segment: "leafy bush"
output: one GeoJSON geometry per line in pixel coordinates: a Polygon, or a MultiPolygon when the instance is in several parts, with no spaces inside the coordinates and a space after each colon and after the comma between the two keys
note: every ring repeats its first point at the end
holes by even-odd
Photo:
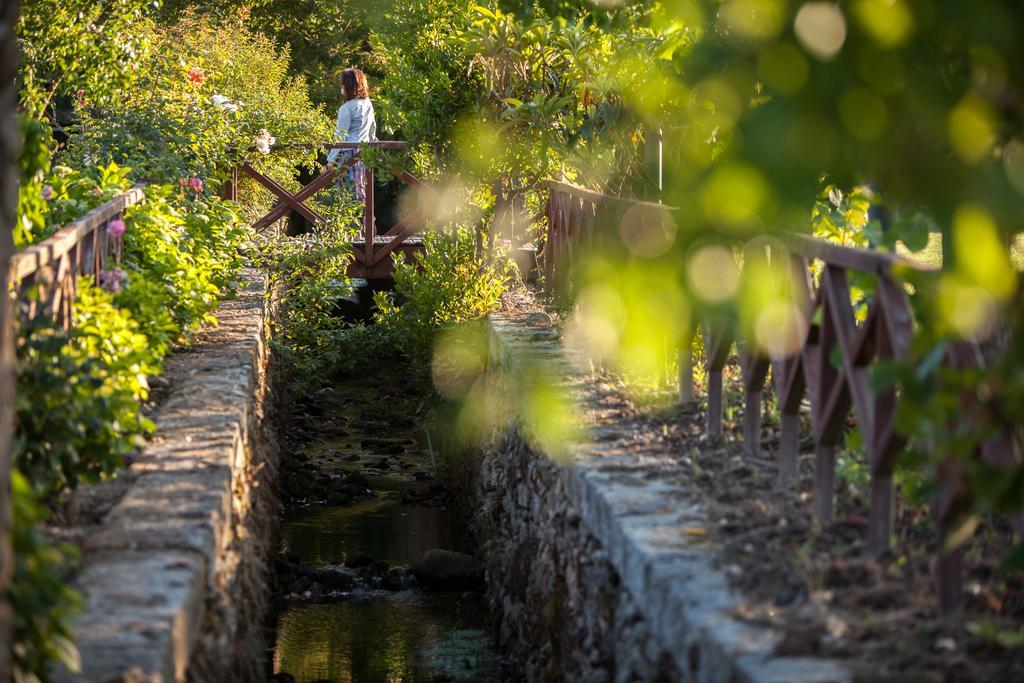
{"type": "Polygon", "coordinates": [[[501,297],[512,281],[514,266],[510,260],[500,255],[490,262],[476,254],[474,236],[468,229],[458,229],[450,233],[434,232],[424,234],[425,251],[413,262],[397,256],[394,268],[394,293],[379,292],[374,299],[378,310],[374,321],[382,327],[393,345],[421,360],[420,367],[428,368],[435,335],[442,328],[460,322],[477,319],[500,307],[501,297]]]}
{"type": "MultiPolygon", "coordinates": [[[[277,178],[290,178],[297,164],[312,164],[316,158],[315,150],[282,150],[266,157],[250,149],[263,130],[280,142],[314,143],[331,139],[331,119],[311,103],[303,80],[288,76],[289,52],[270,39],[247,28],[241,14],[219,23],[188,14],[175,25],[155,29],[149,54],[139,62],[139,76],[123,91],[115,105],[97,110],[88,105],[80,108],[81,124],[75,129],[66,156],[80,166],[111,161],[134,168],[138,180],[165,183],[196,177],[211,183],[223,179],[225,169],[240,161],[248,160],[277,178]]],[[[262,197],[260,208],[267,207],[266,191],[244,195],[262,197]]]]}
{"type": "Polygon", "coordinates": [[[68,333],[42,316],[22,322],[18,343],[18,392],[16,398],[17,432],[14,463],[44,500],[81,481],[94,481],[122,465],[124,456],[140,445],[139,435],[150,432],[154,425],[139,413],[140,403],[148,394],[147,376],[157,372],[157,358],[149,347],[148,340],[130,314],[114,306],[111,295],[95,288],[81,288],[76,306],[76,327],[68,333]]]}
{"type": "Polygon", "coordinates": [[[72,670],[77,669],[79,658],[68,625],[69,620],[82,606],[82,597],[65,584],[65,576],[73,567],[78,554],[74,547],[66,544],[53,545],[36,528],[47,517],[47,510],[37,503],[31,487],[22,474],[16,470],[11,473],[11,493],[13,520],[12,538],[15,566],[10,595],[14,616],[14,626],[11,647],[14,683],[37,683],[50,680],[49,663],[59,661],[72,670]]]}
{"type": "Polygon", "coordinates": [[[128,178],[131,170],[112,163],[104,167],[94,168],[84,172],[64,166],[55,166],[51,172],[48,162],[45,167],[48,172],[41,173],[21,186],[19,198],[19,222],[15,232],[15,245],[23,246],[40,241],[52,235],[63,226],[75,220],[119,195],[132,184],[128,178]]]}
{"type": "MultiPolygon", "coordinates": [[[[127,210],[123,260],[130,291],[138,278],[147,281],[153,294],[160,301],[138,302],[138,313],[146,306],[153,316],[157,306],[163,306],[172,316],[179,327],[188,328],[202,322],[213,322],[210,312],[223,294],[235,281],[242,262],[239,250],[248,233],[239,223],[235,208],[230,202],[195,195],[192,191],[169,185],[149,185],[146,190],[146,201],[127,210]],[[150,286],[160,284],[159,290],[150,286]]],[[[138,293],[126,295],[123,300],[137,300],[138,293]]]]}
{"type": "Polygon", "coordinates": [[[336,308],[338,301],[352,292],[346,269],[353,255],[347,239],[358,220],[357,214],[361,207],[356,202],[337,202],[327,214],[332,218],[326,224],[301,237],[291,238],[270,237],[258,245],[258,262],[270,273],[272,288],[282,296],[279,328],[273,342],[292,373],[293,386],[300,392],[309,385],[323,381],[329,371],[342,364],[344,357],[351,355],[351,347],[342,341],[348,325],[337,315],[336,308]]]}
{"type": "Polygon", "coordinates": [[[31,116],[40,117],[50,106],[55,97],[89,97],[95,104],[106,104],[115,99],[120,89],[128,86],[137,74],[138,59],[147,51],[152,23],[151,15],[158,4],[148,0],[107,0],[101,3],[90,0],[23,0],[16,30],[22,66],[19,72],[20,100],[31,116]]]}

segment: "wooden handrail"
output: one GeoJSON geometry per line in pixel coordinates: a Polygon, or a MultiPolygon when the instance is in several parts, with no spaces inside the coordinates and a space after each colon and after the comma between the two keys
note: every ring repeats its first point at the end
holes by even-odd
{"type": "Polygon", "coordinates": [[[543,185],[550,191],[561,192],[598,205],[645,206],[663,211],[675,212],[679,209],[668,205],[636,199],[619,197],[613,195],[609,195],[574,184],[561,181],[549,180],[543,181],[543,185]]]}
{"type": "Polygon", "coordinates": [[[110,235],[108,231],[109,225],[116,219],[120,219],[127,208],[143,201],[145,197],[142,187],[134,187],[89,212],[81,218],[65,226],[52,236],[15,254],[10,261],[10,285],[20,299],[29,286],[38,289],[41,297],[27,300],[29,316],[35,315],[41,303],[44,312],[67,329],[73,324],[74,308],[80,277],[88,276],[97,281],[110,262],[120,263],[123,237],[110,235]]]}
{"type": "Polygon", "coordinates": [[[58,261],[95,229],[106,224],[123,213],[126,208],[141,202],[145,196],[142,187],[134,187],[119,196],[92,210],[79,219],[61,228],[58,232],[41,242],[29,246],[15,254],[10,260],[10,276],[12,283],[17,283],[50,264],[58,261]]]}
{"type": "MultiPolygon", "coordinates": [[[[836,244],[803,233],[778,230],[769,234],[783,241],[789,250],[806,257],[826,261],[850,270],[874,274],[889,273],[895,268],[926,272],[934,272],[940,270],[935,266],[910,259],[894,253],[860,249],[836,244]]],[[[563,193],[598,206],[635,207],[644,207],[674,214],[681,210],[676,207],[647,201],[609,195],[563,181],[547,180],[543,183],[549,191],[563,193]]]]}
{"type": "MultiPolygon", "coordinates": [[[[289,143],[275,144],[270,146],[270,150],[274,151],[294,149],[352,149],[375,148],[396,150],[408,148],[409,144],[405,141],[370,141],[368,142],[340,142],[324,143],[320,144],[316,143],[289,143]]],[[[257,150],[256,146],[252,146],[247,149],[252,152],[257,150]]]]}

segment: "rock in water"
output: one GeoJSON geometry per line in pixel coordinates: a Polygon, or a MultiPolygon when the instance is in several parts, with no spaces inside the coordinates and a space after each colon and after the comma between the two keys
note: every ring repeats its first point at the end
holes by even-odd
{"type": "Polygon", "coordinates": [[[483,568],[477,559],[470,555],[439,549],[434,549],[427,552],[412,568],[413,573],[419,584],[429,589],[452,590],[464,590],[480,586],[483,582],[483,568]]]}

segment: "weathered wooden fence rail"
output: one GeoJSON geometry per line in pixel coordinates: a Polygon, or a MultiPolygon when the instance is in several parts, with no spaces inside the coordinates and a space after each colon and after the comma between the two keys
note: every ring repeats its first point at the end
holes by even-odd
{"type": "MultiPolygon", "coordinates": [[[[869,385],[869,368],[880,361],[907,358],[915,326],[904,285],[897,276],[897,271],[930,271],[935,269],[891,254],[844,247],[795,233],[748,242],[736,264],[736,279],[750,268],[774,281],[761,284],[779,288],[790,307],[790,342],[769,349],[738,328],[736,321],[728,316],[707,315],[703,327],[707,385],[706,433],[712,439],[722,435],[724,399],[723,373],[734,347],[738,355],[744,398],[743,450],[747,455],[756,456],[761,450],[763,393],[770,369],[782,421],[777,457],[779,485],[789,486],[796,478],[801,436],[801,407],[807,399],[815,453],[814,514],[825,525],[833,520],[836,454],[852,411],[860,428],[870,471],[870,510],[866,543],[870,553],[880,555],[889,548],[893,530],[893,472],[906,444],[894,426],[898,395],[894,386],[874,392],[869,385]],[[863,313],[859,320],[851,296],[850,278],[855,273],[868,275],[874,290],[857,304],[863,313]]],[[[571,288],[571,270],[583,251],[598,241],[618,234],[619,222],[672,220],[677,208],[613,197],[565,183],[548,181],[547,240],[544,250],[546,281],[556,296],[571,288]]],[[[936,576],[941,607],[948,612],[962,602],[961,549],[939,555],[936,576]]],[[[946,492],[936,506],[940,529],[948,531],[948,505],[942,505],[962,483],[952,474],[943,482],[946,492]]],[[[976,346],[965,343],[953,346],[944,361],[952,366],[962,366],[978,356],[976,346]]],[[[1005,461],[1010,439],[1002,439],[1003,454],[985,454],[991,462],[1005,461]]],[[[682,377],[681,393],[685,394],[687,379],[682,377]]],[[[732,252],[734,245],[723,242],[722,247],[732,252]]]]}
{"type": "Polygon", "coordinates": [[[123,219],[125,209],[144,200],[144,191],[137,187],[131,189],[89,212],[81,218],[65,226],[52,236],[13,255],[9,265],[9,280],[19,298],[23,301],[30,290],[38,290],[38,298],[28,299],[29,315],[44,313],[66,328],[72,326],[78,281],[82,277],[89,277],[98,284],[101,273],[118,265],[121,259],[123,230],[112,232],[108,229],[112,223],[123,219]]]}

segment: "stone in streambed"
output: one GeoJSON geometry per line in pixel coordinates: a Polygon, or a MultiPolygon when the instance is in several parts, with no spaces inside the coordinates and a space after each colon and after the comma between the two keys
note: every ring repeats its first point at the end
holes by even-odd
{"type": "Polygon", "coordinates": [[[375,561],[369,554],[361,553],[354,556],[344,564],[348,567],[354,569],[365,567],[369,567],[375,561]]]}
{"type": "Polygon", "coordinates": [[[479,587],[483,581],[483,570],[479,561],[471,555],[439,549],[433,549],[424,554],[422,558],[414,564],[412,570],[417,582],[428,589],[451,590],[464,590],[479,587]]]}
{"type": "Polygon", "coordinates": [[[354,572],[344,567],[327,567],[316,570],[312,575],[313,579],[321,585],[329,589],[339,591],[349,591],[355,586],[357,578],[354,572]]]}
{"type": "Polygon", "coordinates": [[[349,506],[352,502],[352,496],[346,493],[329,493],[326,499],[327,506],[349,506]]]}
{"type": "Polygon", "coordinates": [[[308,478],[298,475],[289,475],[284,478],[282,486],[283,490],[290,496],[294,498],[301,498],[306,496],[309,491],[311,482],[308,478]]]}
{"type": "Polygon", "coordinates": [[[329,482],[327,486],[328,491],[332,493],[349,493],[350,484],[342,479],[334,479],[329,482]]]}
{"type": "Polygon", "coordinates": [[[391,591],[399,591],[407,589],[412,585],[411,576],[406,568],[398,567],[389,569],[382,577],[380,585],[383,589],[391,591]]]}
{"type": "Polygon", "coordinates": [[[303,576],[291,582],[287,587],[287,592],[295,594],[302,593],[311,588],[314,584],[314,580],[307,576],[303,576]]]}
{"type": "Polygon", "coordinates": [[[357,473],[352,473],[345,476],[342,481],[343,481],[347,484],[357,486],[363,489],[367,489],[370,487],[369,480],[364,475],[357,473]]]}

